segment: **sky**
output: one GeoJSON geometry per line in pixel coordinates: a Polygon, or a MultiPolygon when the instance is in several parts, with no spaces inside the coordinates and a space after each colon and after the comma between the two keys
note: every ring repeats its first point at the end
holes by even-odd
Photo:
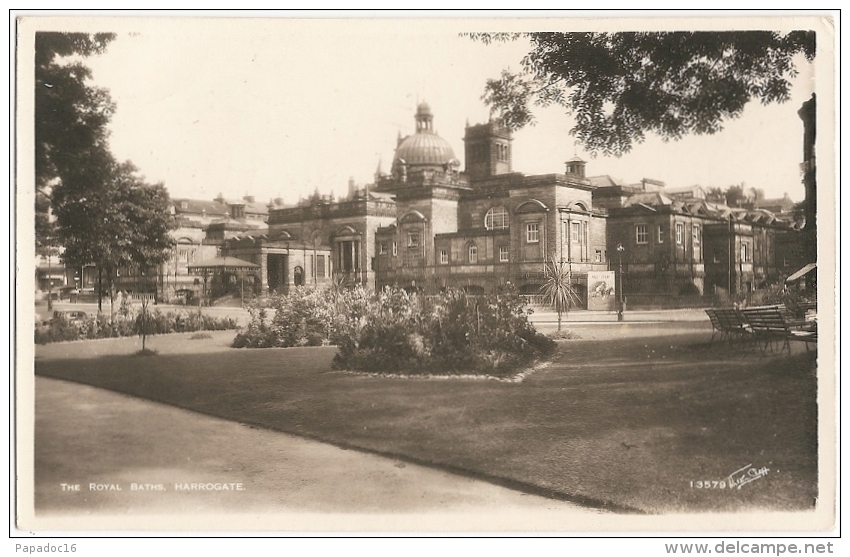
{"type": "MultiPolygon", "coordinates": [[[[528,45],[523,42],[485,45],[459,36],[457,21],[401,20],[359,21],[234,19],[123,19],[104,24],[100,30],[119,33],[105,54],[84,60],[93,72],[92,84],[108,89],[117,106],[110,125],[112,150],[120,160],[132,160],[149,182],[164,182],[172,197],[211,199],[220,193],[231,199],[253,194],[259,202],[281,196],[289,204],[315,191],[345,195],[350,176],[359,184],[371,182],[378,164],[389,171],[397,136],[413,134],[416,103],[426,100],[434,113],[434,130],[450,143],[462,163],[464,125],[485,122],[490,112],[481,99],[486,79],[497,77],[503,69],[518,70],[528,45]]],[[[666,143],[652,135],[623,157],[590,156],[569,133],[573,119],[560,107],[536,109],[537,125],[514,133],[513,170],[528,174],[563,173],[565,161],[576,154],[588,161],[588,176],[607,174],[631,184],[645,178],[662,180],[671,188],[699,185],[725,188],[735,183],[762,189],[768,197],[804,198],[799,167],[802,156],[802,123],[796,112],[814,89],[814,68],[802,60],[789,102],[764,106],[751,101],[740,119],[727,122],[723,132],[712,136],[692,136],[666,143]]]]}

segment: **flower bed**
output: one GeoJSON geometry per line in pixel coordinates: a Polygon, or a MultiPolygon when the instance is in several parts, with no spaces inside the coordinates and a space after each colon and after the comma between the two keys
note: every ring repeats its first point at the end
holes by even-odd
{"type": "Polygon", "coordinates": [[[340,347],[333,363],[334,369],[374,373],[419,375],[432,374],[485,374],[504,377],[552,351],[554,344],[552,340],[537,332],[528,320],[528,310],[513,289],[489,296],[470,296],[461,291],[451,291],[435,296],[410,294],[400,289],[387,289],[375,295],[357,287],[350,290],[319,290],[297,289],[291,294],[277,298],[275,319],[268,323],[264,308],[251,309],[251,321],[234,339],[233,347],[278,347],[311,346],[329,343],[340,347]]]}
{"type": "MultiPolygon", "coordinates": [[[[35,344],[44,344],[64,341],[135,336],[137,334],[136,323],[137,313],[131,308],[122,306],[121,310],[111,319],[106,315],[88,316],[71,323],[60,315],[52,319],[47,325],[35,325],[35,344]]],[[[163,312],[157,309],[150,312],[150,334],[161,334],[210,330],[236,329],[236,320],[229,318],[220,318],[184,311],[173,311],[163,312]]]]}

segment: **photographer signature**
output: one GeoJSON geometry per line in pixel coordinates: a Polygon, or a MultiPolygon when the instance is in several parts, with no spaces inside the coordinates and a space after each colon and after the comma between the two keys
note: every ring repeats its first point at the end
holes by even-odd
{"type": "Polygon", "coordinates": [[[752,467],[752,463],[748,465],[734,472],[728,476],[728,483],[730,488],[735,487],[739,490],[744,485],[757,480],[767,475],[770,469],[764,467],[756,469],[752,467]]]}

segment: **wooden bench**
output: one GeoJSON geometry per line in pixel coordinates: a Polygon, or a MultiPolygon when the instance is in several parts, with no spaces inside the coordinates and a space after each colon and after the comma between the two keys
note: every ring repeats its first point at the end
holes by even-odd
{"type": "Polygon", "coordinates": [[[811,310],[817,310],[817,302],[803,301],[797,303],[797,306],[804,312],[811,310]]]}
{"type": "Polygon", "coordinates": [[[715,335],[719,334],[719,339],[732,340],[734,337],[740,340],[752,333],[750,327],[740,311],[733,308],[723,308],[719,309],[705,309],[713,328],[711,342],[713,342],[715,335]]]}
{"type": "Polygon", "coordinates": [[[806,343],[807,351],[811,342],[817,343],[817,331],[809,331],[794,330],[785,319],[779,306],[765,306],[741,309],[741,312],[753,333],[753,338],[763,354],[775,343],[781,343],[780,352],[786,349],[791,353],[790,341],[801,341],[806,343]]]}
{"type": "Polygon", "coordinates": [[[799,329],[807,327],[809,324],[805,318],[798,317],[798,314],[784,306],[778,306],[779,311],[784,321],[790,328],[799,329]]]}

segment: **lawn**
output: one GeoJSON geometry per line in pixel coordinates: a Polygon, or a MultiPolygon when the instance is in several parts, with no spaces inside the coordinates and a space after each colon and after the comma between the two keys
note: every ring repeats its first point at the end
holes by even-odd
{"type": "Polygon", "coordinates": [[[161,351],[156,357],[135,358],[131,341],[99,341],[38,347],[36,374],[94,385],[233,420],[450,469],[529,491],[623,512],[680,512],[812,509],[817,494],[817,382],[814,353],[760,359],[717,344],[708,348],[706,330],[687,323],[633,326],[612,324],[595,328],[590,340],[563,340],[550,363],[519,383],[457,379],[437,380],[376,378],[330,371],[334,348],[231,349],[226,346],[233,333],[214,333],[211,339],[188,340],[183,334],[152,338],[148,347],[161,351]],[[722,480],[746,465],[770,470],[766,475],[737,489],[695,488],[690,482],[722,480]]]}

